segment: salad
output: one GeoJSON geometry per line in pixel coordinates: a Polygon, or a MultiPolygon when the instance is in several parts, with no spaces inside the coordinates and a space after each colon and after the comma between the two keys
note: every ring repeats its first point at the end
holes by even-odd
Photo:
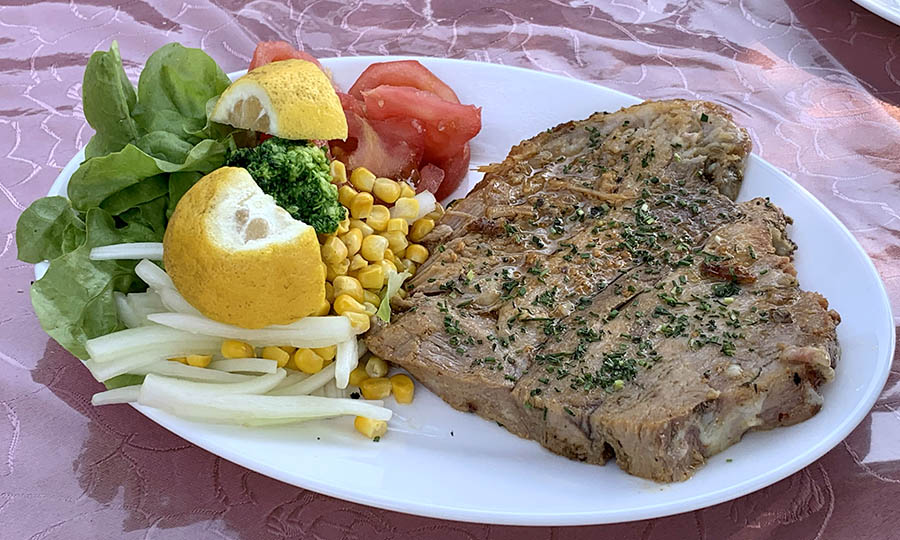
{"type": "Polygon", "coordinates": [[[480,109],[461,103],[453,90],[417,61],[382,62],[371,65],[345,94],[316,59],[283,42],[259,43],[246,75],[233,82],[205,52],[170,43],[150,55],[135,88],[125,75],[117,45],[93,54],[85,70],[83,89],[84,116],[96,132],[85,149],[85,160],[71,177],[66,197],[45,197],[34,202],[20,217],[16,232],[19,260],[32,263],[49,260],[47,272],[31,286],[32,304],[44,330],[85,364],[108,389],[93,396],[94,405],[135,402],[198,421],[264,425],[352,414],[357,431],[375,440],[385,433],[391,414],[382,401],[392,394],[398,403],[411,403],[415,385],[404,372],[391,375],[388,363],[367,353],[361,337],[375,321],[390,323],[390,300],[430,254],[422,243],[444,211],[438,201],[456,188],[468,170],[469,142],[481,129],[480,109]]]}

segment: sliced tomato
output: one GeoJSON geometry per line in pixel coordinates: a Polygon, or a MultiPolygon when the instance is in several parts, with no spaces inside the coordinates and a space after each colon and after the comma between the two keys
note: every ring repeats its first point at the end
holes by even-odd
{"type": "Polygon", "coordinates": [[[400,118],[372,121],[351,110],[345,110],[348,126],[348,141],[330,141],[335,155],[351,169],[362,166],[367,168],[376,175],[392,178],[407,178],[421,161],[424,150],[424,129],[420,122],[414,119],[400,118]]]}
{"type": "Polygon", "coordinates": [[[460,151],[456,154],[450,157],[440,161],[436,164],[444,171],[444,178],[438,190],[434,192],[437,200],[442,200],[449,196],[460,184],[468,172],[470,160],[470,147],[468,143],[465,143],[460,151]]]}
{"type": "Polygon", "coordinates": [[[249,66],[247,70],[252,70],[258,67],[272,62],[291,59],[299,59],[309,61],[315,63],[319,68],[324,70],[317,59],[308,53],[298,50],[288,43],[284,41],[258,42],[249,66]]]}
{"type": "Polygon", "coordinates": [[[436,194],[445,178],[445,172],[439,167],[433,164],[427,163],[419,169],[419,175],[418,179],[415,183],[416,192],[420,193],[426,190],[436,194]]]}
{"type": "Polygon", "coordinates": [[[366,68],[349,90],[349,94],[359,99],[363,99],[363,92],[374,89],[382,85],[409,87],[430,92],[451,103],[460,103],[458,97],[450,87],[419,62],[414,60],[404,60],[375,63],[366,68]]]}
{"type": "Polygon", "coordinates": [[[425,160],[432,162],[450,157],[460,152],[463,145],[481,130],[481,109],[473,106],[451,103],[431,93],[413,88],[383,85],[374,89],[363,92],[364,102],[368,118],[377,120],[400,117],[420,119],[425,128],[425,160]]]}

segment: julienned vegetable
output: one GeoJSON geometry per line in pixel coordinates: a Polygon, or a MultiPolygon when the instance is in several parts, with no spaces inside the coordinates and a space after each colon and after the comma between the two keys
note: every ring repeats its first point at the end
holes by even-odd
{"type": "Polygon", "coordinates": [[[323,149],[310,143],[291,141],[272,137],[255,147],[235,149],[228,153],[226,164],[245,168],[264,192],[273,197],[278,205],[286,210],[295,218],[314,227],[319,234],[330,234],[336,231],[340,222],[346,217],[346,209],[339,203],[337,188],[331,181],[329,162],[323,149]]]}

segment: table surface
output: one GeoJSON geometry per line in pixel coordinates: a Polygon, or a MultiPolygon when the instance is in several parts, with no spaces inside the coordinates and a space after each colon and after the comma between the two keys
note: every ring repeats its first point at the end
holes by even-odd
{"type": "Polygon", "coordinates": [[[283,5],[274,2],[132,1],[109,7],[95,1],[75,0],[0,6],[0,273],[0,457],[0,539],[152,538],[441,538],[445,539],[694,538],[897,538],[900,526],[900,370],[897,358],[888,383],[872,412],[850,436],[820,460],[782,482],[729,503],[668,518],[616,525],[570,528],[519,528],[450,522],[395,513],[337,500],[275,481],[221,459],[178,438],[126,406],[91,408],[89,398],[99,387],[77,361],[41,332],[27,297],[33,267],[16,261],[15,222],[29,203],[44,194],[65,163],[86,143],[92,133],[83,116],[79,95],[83,70],[90,54],[118,39],[128,74],[135,78],[148,54],[171,40],[204,48],[227,72],[245,68],[257,41],[281,39],[298,44],[316,56],[406,54],[459,58],[526,67],[598,83],[648,99],[679,97],[708,99],[725,104],[751,133],[755,150],[807,188],[848,226],[877,265],[895,307],[900,300],[900,29],[846,0],[697,1],[687,2],[620,0],[615,2],[499,1],[488,7],[469,1],[321,1],[283,5]]]}

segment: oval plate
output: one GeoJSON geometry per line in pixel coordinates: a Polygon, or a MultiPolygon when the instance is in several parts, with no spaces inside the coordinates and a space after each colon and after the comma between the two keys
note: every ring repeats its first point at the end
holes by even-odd
{"type": "MultiPolygon", "coordinates": [[[[454,520],[515,525],[576,525],[618,522],[658,517],[697,509],[739,497],[783,479],[819,458],[846,437],[870,410],[886,380],[894,351],[894,328],[886,292],[874,266],[851,234],[822,204],[778,169],[754,155],[750,158],[739,200],[767,196],[795,220],[790,235],[799,246],[795,262],[802,288],[823,293],[842,316],[838,334],[843,353],[835,381],[824,386],[825,407],[812,419],[791,427],[747,434],[741,442],[714,457],[687,482],[665,485],[626,475],[614,464],[602,467],[567,460],[472,414],[457,412],[419,385],[413,406],[400,406],[389,400],[396,413],[389,433],[377,444],[357,436],[349,419],[267,428],[249,428],[193,423],[153,409],[137,407],[146,416],[185,439],[224,458],[271,477],[324,494],[385,509],[454,520]]],[[[462,102],[483,106],[483,130],[472,143],[472,167],[503,160],[511,146],[556,124],[586,117],[598,110],[612,111],[641,101],[637,98],[593,84],[519,68],[450,59],[419,59],[456,90],[462,102]],[[533,96],[546,96],[537,107],[533,96]]],[[[349,57],[322,60],[345,89],[368,64],[400,57],[349,57]]],[[[64,195],[68,179],[83,158],[83,153],[72,158],[49,192],[64,195]]],[[[482,176],[472,171],[454,195],[463,196],[482,176]]]]}

